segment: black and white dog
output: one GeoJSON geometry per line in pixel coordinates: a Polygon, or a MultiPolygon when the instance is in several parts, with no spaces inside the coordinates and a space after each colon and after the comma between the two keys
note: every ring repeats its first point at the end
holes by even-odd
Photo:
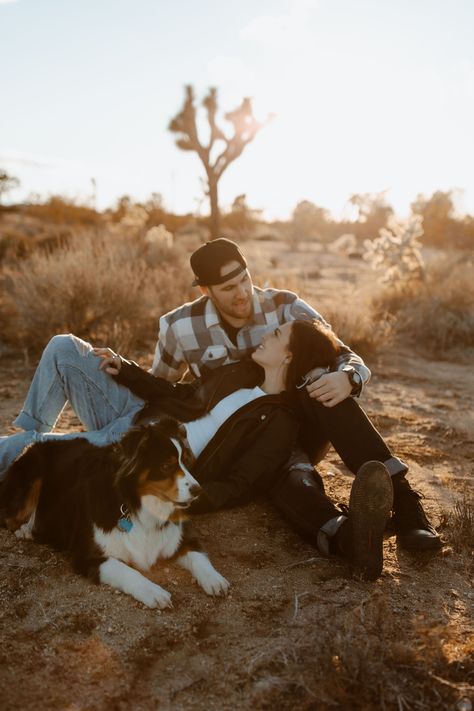
{"type": "Polygon", "coordinates": [[[11,465],[0,488],[0,518],[20,539],[33,539],[70,553],[75,570],[94,581],[107,584],[132,596],[149,607],[165,608],[171,604],[171,594],[133,568],[148,571],[161,559],[173,560],[189,571],[208,595],[226,594],[229,582],[216,571],[192,534],[185,513],[186,508],[199,492],[199,485],[183,464],[177,422],[167,421],[133,429],[118,443],[99,448],[83,438],[64,441],[49,441],[32,444],[11,465]]]}

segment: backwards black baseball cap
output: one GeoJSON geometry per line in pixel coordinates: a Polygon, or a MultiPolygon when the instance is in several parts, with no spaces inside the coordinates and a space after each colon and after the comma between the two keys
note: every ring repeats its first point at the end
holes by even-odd
{"type": "Polygon", "coordinates": [[[247,268],[247,263],[240,249],[236,243],[226,238],[219,238],[206,243],[196,250],[190,257],[190,264],[195,276],[192,286],[211,286],[218,285],[236,276],[247,268]],[[240,265],[225,276],[221,276],[221,267],[232,261],[237,261],[240,265]]]}

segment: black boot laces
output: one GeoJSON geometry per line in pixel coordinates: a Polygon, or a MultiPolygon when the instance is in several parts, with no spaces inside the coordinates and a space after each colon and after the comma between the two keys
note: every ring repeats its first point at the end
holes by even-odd
{"type": "Polygon", "coordinates": [[[394,483],[394,522],[399,530],[424,529],[432,531],[433,527],[427,517],[420,501],[424,496],[419,492],[412,489],[409,483],[406,479],[402,479],[394,483]]]}

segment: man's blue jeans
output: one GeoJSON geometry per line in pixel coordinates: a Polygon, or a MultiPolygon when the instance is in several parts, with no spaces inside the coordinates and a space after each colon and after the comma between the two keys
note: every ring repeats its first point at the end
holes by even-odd
{"type": "Polygon", "coordinates": [[[113,378],[98,368],[102,360],[92,354],[92,346],[74,335],[59,335],[52,338],[44,350],[22,409],[14,422],[15,426],[22,428],[24,432],[0,438],[0,480],[13,461],[29,443],[54,439],[71,439],[79,437],[85,438],[99,446],[104,446],[119,439],[132,425],[134,416],[143,406],[144,402],[125,388],[117,384],[113,378]],[[87,431],[64,434],[52,432],[59,416],[67,400],[87,431]]]}

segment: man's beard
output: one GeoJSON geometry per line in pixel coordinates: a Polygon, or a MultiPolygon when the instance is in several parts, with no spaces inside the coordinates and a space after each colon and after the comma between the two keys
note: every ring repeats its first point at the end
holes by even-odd
{"type": "Polygon", "coordinates": [[[253,310],[253,300],[251,295],[245,305],[246,306],[245,310],[242,310],[243,307],[239,308],[238,306],[233,307],[232,305],[223,307],[219,304],[215,302],[216,307],[220,313],[224,318],[229,317],[238,319],[247,320],[252,316],[253,310]]]}

